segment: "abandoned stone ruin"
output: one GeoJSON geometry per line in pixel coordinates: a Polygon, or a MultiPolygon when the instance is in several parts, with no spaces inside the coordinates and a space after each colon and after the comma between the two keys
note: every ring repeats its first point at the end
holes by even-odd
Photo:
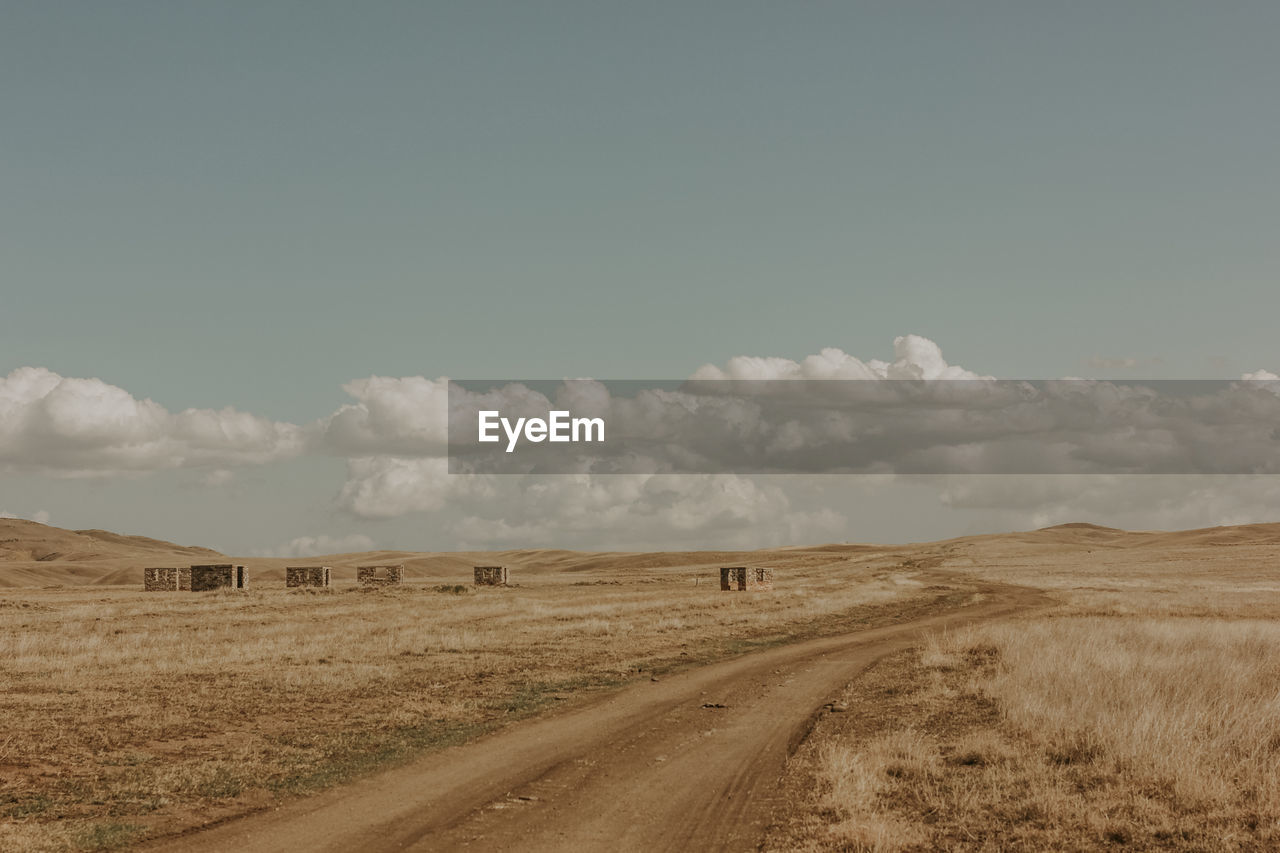
{"type": "Polygon", "coordinates": [[[508,569],[504,566],[476,566],[474,569],[474,585],[483,585],[506,586],[508,583],[508,569]]]}
{"type": "Polygon", "coordinates": [[[152,567],[144,569],[144,591],[190,591],[192,587],[192,573],[190,568],[180,567],[152,567]]]}
{"type": "Polygon", "coordinates": [[[381,565],[379,566],[361,566],[357,568],[357,581],[362,586],[376,587],[402,584],[403,565],[381,565]]]}
{"type": "Polygon", "coordinates": [[[286,587],[292,588],[303,587],[322,587],[326,588],[331,586],[331,568],[326,566],[322,567],[286,567],[286,587]]]}
{"type": "Polygon", "coordinates": [[[248,585],[248,578],[244,566],[235,566],[231,564],[214,564],[210,565],[194,565],[190,567],[191,579],[191,584],[190,588],[194,591],[206,591],[224,588],[241,589],[246,589],[248,585]]]}
{"type": "Polygon", "coordinates": [[[144,591],[207,591],[223,588],[246,589],[249,581],[244,566],[235,566],[231,564],[219,564],[217,565],[195,565],[188,567],[157,567],[144,569],[144,591]]]}
{"type": "Polygon", "coordinates": [[[721,591],[739,591],[773,589],[773,578],[772,569],[760,567],[721,567],[721,591]]]}

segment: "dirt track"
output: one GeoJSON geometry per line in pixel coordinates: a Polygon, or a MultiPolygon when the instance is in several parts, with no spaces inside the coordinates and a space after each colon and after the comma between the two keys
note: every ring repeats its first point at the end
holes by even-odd
{"type": "Polygon", "coordinates": [[[922,632],[1000,617],[1047,603],[1038,590],[984,583],[980,603],[893,626],[788,645],[636,685],[581,707],[514,726],[467,745],[432,754],[408,766],[266,812],[160,842],[147,849],[182,851],[427,851],[482,850],[753,851],[772,818],[787,808],[773,793],[787,757],[829,698],[876,659],[910,645],[922,632]]]}

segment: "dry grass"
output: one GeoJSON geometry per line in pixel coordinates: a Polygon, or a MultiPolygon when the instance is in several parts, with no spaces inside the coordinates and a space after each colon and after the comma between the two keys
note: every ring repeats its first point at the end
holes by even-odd
{"type": "Polygon", "coordinates": [[[1270,527],[1164,534],[1062,529],[941,543],[932,547],[942,566],[986,579],[1046,588],[1061,606],[1042,614],[929,638],[921,647],[885,661],[851,684],[842,698],[850,713],[824,717],[791,764],[786,785],[800,808],[769,837],[768,849],[885,851],[984,850],[1091,850],[1267,851],[1280,849],[1280,548],[1270,527]]]}
{"type": "Polygon", "coordinates": [[[1145,850],[1280,850],[1280,623],[1203,618],[1069,617],[1017,621],[934,638],[923,648],[885,664],[849,692],[854,714],[819,730],[806,757],[821,794],[809,802],[809,815],[775,849],[894,851],[903,850],[1091,850],[1111,846],[1145,850]]]}
{"type": "Polygon", "coordinates": [[[174,595],[102,588],[10,591],[0,601],[0,714],[0,850],[104,848],[270,803],[276,797],[332,785],[572,699],[574,694],[772,642],[893,618],[908,601],[921,605],[940,596],[892,569],[833,558],[799,564],[774,593],[720,593],[717,584],[692,582],[706,570],[658,569],[625,582],[594,583],[591,573],[546,574],[517,589],[465,589],[424,583],[368,593],[352,589],[323,593],[277,589],[174,595]]]}

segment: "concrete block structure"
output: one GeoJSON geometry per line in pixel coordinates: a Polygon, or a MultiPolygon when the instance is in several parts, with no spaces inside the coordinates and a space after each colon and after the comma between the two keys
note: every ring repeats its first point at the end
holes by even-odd
{"type": "Polygon", "coordinates": [[[190,567],[191,579],[191,590],[196,591],[207,591],[225,588],[238,589],[246,589],[248,585],[248,579],[244,566],[235,566],[231,564],[212,564],[210,565],[194,565],[190,567]]]}
{"type": "Polygon", "coordinates": [[[764,590],[773,588],[773,578],[772,569],[761,567],[721,567],[721,591],[737,591],[764,590]]]}
{"type": "Polygon", "coordinates": [[[312,567],[286,567],[286,586],[290,588],[305,587],[322,587],[326,588],[331,586],[331,568],[326,566],[322,567],[310,566],[312,567]]]}
{"type": "Polygon", "coordinates": [[[491,585],[504,586],[508,584],[509,574],[506,566],[475,566],[474,571],[474,585],[491,585]]]}
{"type": "Polygon", "coordinates": [[[363,566],[357,567],[357,581],[362,586],[376,587],[402,584],[403,565],[378,565],[376,566],[363,566]]]}
{"type": "Polygon", "coordinates": [[[190,568],[180,567],[150,567],[144,569],[144,591],[190,591],[192,587],[192,574],[190,568]]]}

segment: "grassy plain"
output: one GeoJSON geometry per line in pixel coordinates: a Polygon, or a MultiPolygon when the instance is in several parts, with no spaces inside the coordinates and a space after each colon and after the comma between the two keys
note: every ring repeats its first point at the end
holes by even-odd
{"type": "Polygon", "coordinates": [[[400,588],[364,592],[345,581],[330,593],[283,589],[263,568],[247,592],[143,593],[139,585],[3,590],[0,607],[0,850],[103,849],[259,808],[291,795],[328,787],[618,684],[795,638],[906,618],[961,590],[925,589],[900,553],[840,547],[825,551],[788,550],[751,556],[778,569],[779,589],[769,593],[721,593],[717,568],[729,555],[523,556],[529,568],[511,570],[518,587],[474,589],[452,570],[433,577],[423,572],[400,588]]]}
{"type": "Polygon", "coordinates": [[[1280,850],[1280,525],[1135,534],[1072,524],[1046,530],[900,547],[834,546],[738,554],[581,554],[543,551],[477,555],[350,554],[333,560],[338,587],[322,593],[284,590],[283,561],[253,560],[248,593],[148,594],[139,590],[137,566],[179,564],[195,557],[125,537],[41,530],[35,546],[13,535],[11,585],[0,597],[0,850],[104,849],[272,805],[289,796],[329,787],[623,683],[794,639],[906,619],[971,596],[961,580],[939,590],[920,569],[1047,589],[1059,606],[1030,616],[932,637],[922,647],[888,658],[854,681],[799,749],[783,783],[792,807],[765,844],[771,850],[1280,850]],[[780,585],[771,593],[719,592],[718,565],[774,565],[780,585]],[[411,582],[398,589],[364,592],[350,584],[354,564],[405,561],[411,582]],[[465,583],[471,562],[511,564],[516,588],[477,590],[465,583]],[[142,546],[166,557],[130,556],[142,546]]]}
{"type": "Polygon", "coordinates": [[[980,577],[1048,588],[1062,605],[1046,613],[933,637],[924,646],[884,661],[849,687],[843,699],[848,712],[826,716],[792,762],[788,784],[798,804],[791,820],[769,838],[772,850],[1280,850],[1280,546],[1275,525],[1168,534],[1129,534],[1084,526],[942,544],[947,565],[963,565],[980,577]]]}

